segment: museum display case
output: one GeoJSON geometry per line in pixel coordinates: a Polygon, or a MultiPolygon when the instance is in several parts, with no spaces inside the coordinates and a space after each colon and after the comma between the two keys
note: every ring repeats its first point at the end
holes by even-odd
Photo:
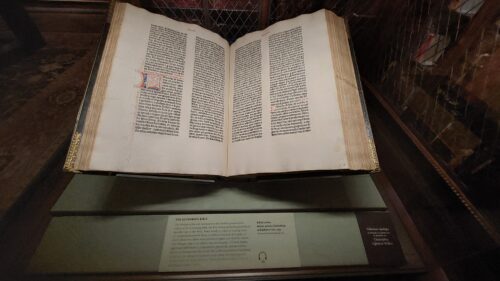
{"type": "MultiPolygon", "coordinates": [[[[11,125],[0,128],[0,135],[6,135],[0,170],[5,168],[6,196],[1,200],[0,257],[6,261],[0,268],[8,276],[45,280],[110,280],[247,279],[251,280],[335,277],[342,280],[494,280],[500,275],[496,265],[500,257],[500,215],[499,211],[500,97],[499,71],[500,3],[494,0],[430,0],[408,1],[303,0],[299,1],[269,0],[147,0],[126,2],[172,19],[199,25],[218,34],[230,43],[250,32],[262,30],[277,22],[325,9],[343,18],[346,24],[356,81],[351,85],[362,98],[380,168],[365,174],[317,171],[295,174],[268,174],[236,178],[109,172],[74,174],[62,171],[76,139],[71,137],[75,118],[85,112],[89,96],[96,86],[115,1],[42,1],[27,1],[27,9],[46,37],[66,47],[72,39],[70,32],[93,33],[91,48],[82,63],[65,76],[79,92],[67,103],[56,95],[28,103],[23,114],[8,116],[11,125]],[[23,169],[16,169],[15,161],[22,151],[21,144],[31,149],[24,156],[34,160],[23,169]],[[36,124],[18,132],[15,124],[36,124]],[[46,108],[48,113],[35,115],[46,108]]],[[[70,91],[62,84],[57,90],[70,91]]]]}

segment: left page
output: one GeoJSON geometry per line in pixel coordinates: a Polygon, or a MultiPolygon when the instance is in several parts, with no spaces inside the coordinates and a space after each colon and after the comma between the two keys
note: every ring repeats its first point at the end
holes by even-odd
{"type": "Polygon", "coordinates": [[[178,22],[160,15],[156,15],[128,4],[118,4],[126,6],[115,52],[113,58],[88,170],[140,173],[160,173],[214,175],[224,175],[226,167],[226,143],[225,138],[227,123],[226,111],[229,65],[229,46],[226,40],[214,33],[195,25],[178,22]]]}

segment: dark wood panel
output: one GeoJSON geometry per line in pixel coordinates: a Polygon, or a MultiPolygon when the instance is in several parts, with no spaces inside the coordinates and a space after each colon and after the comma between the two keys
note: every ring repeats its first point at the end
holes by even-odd
{"type": "Polygon", "coordinates": [[[104,22],[106,18],[106,14],[96,14],[74,13],[45,12],[44,12],[31,12],[30,14],[37,25],[42,32],[62,32],[85,33],[98,33],[104,28],[104,22]]]}
{"type": "MultiPolygon", "coordinates": [[[[89,45],[89,49],[86,55],[62,73],[56,75],[55,80],[51,81],[37,92],[27,101],[7,118],[0,123],[0,184],[0,219],[3,220],[5,216],[27,189],[32,181],[42,170],[46,164],[68,139],[72,131],[81,99],[86,85],[95,51],[96,41],[93,46],[89,45]]],[[[24,78],[28,80],[29,76],[24,78]]]]}
{"type": "Polygon", "coordinates": [[[67,140],[73,126],[79,102],[82,96],[85,80],[88,76],[90,65],[88,61],[93,54],[89,53],[82,62],[77,63],[70,69],[61,75],[59,80],[51,84],[8,119],[0,125],[0,155],[5,162],[1,171],[0,182],[2,182],[0,202],[0,217],[4,216],[23,192],[25,188],[52,156],[55,151],[67,140]]]}

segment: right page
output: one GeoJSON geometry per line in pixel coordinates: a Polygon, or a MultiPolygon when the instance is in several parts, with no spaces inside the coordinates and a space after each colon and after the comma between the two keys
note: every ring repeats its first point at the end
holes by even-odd
{"type": "Polygon", "coordinates": [[[228,164],[228,176],[247,174],[319,170],[350,169],[345,142],[331,50],[326,12],[322,10],[317,12],[274,24],[265,30],[248,34],[239,39],[231,46],[230,59],[230,86],[228,164]]]}

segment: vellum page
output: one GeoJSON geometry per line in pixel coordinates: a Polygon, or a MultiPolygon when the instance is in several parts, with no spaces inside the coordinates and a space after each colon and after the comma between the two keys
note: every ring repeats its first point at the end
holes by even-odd
{"type": "Polygon", "coordinates": [[[226,129],[228,120],[226,112],[229,68],[229,44],[216,34],[191,24],[181,23],[159,15],[155,15],[127,4],[112,65],[92,153],[89,169],[94,170],[116,171],[144,173],[169,173],[192,174],[224,175],[226,167],[226,129]]]}
{"type": "Polygon", "coordinates": [[[231,47],[231,74],[229,117],[230,121],[228,167],[229,175],[233,175],[311,170],[348,169],[345,145],[334,77],[325,12],[322,10],[312,14],[277,23],[263,31],[251,33],[237,40],[231,47]]]}

